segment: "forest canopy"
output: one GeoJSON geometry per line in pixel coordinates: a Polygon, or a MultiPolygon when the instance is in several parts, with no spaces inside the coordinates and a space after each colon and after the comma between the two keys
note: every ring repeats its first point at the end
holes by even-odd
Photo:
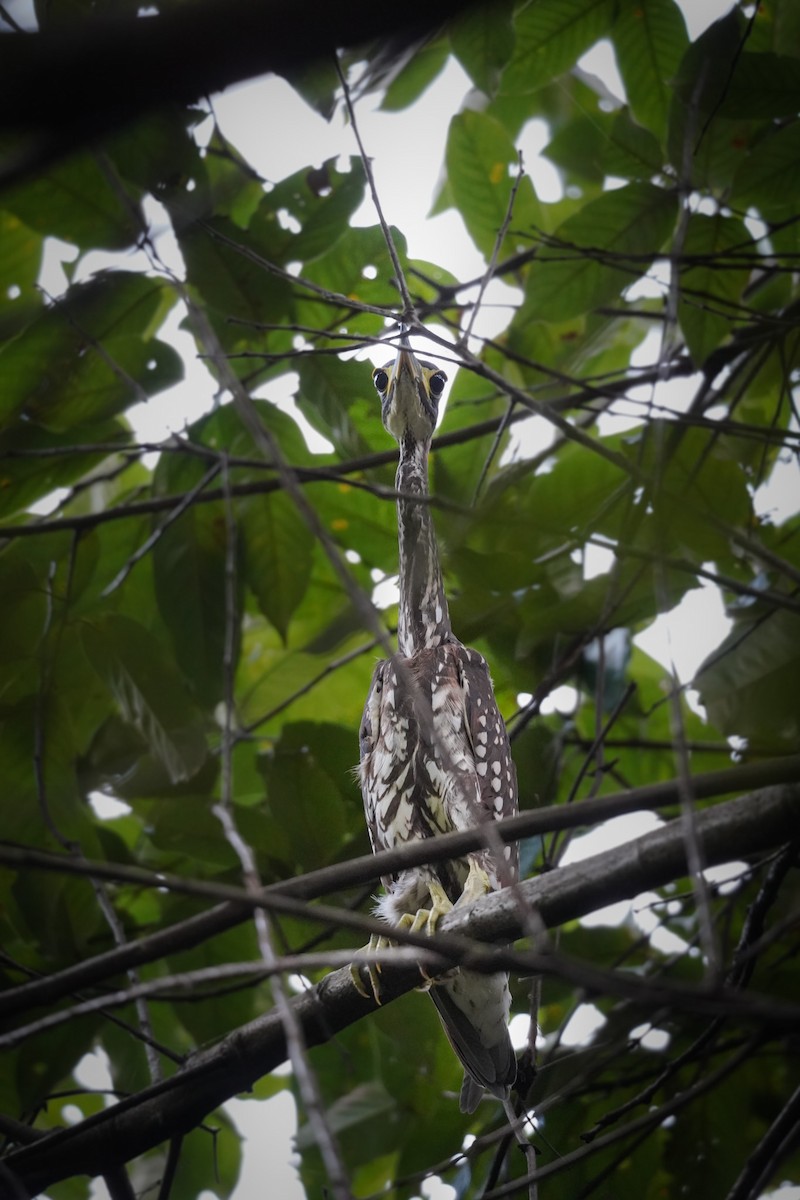
{"type": "MultiPolygon", "coordinates": [[[[0,1052],[0,1195],[85,1200],[97,1176],[113,1200],[236,1197],[242,1142],[224,1101],[290,1090],[298,1105],[298,1174],[308,1197],[528,1196],[755,1200],[799,1179],[797,851],[800,826],[800,545],[798,513],[769,499],[799,452],[800,8],[791,0],[736,5],[692,40],[676,0],[546,0],[353,6],[35,0],[30,18],[0,6],[0,640],[0,1052]],[[487,657],[518,770],[521,816],[502,835],[519,841],[526,921],[503,893],[445,919],[435,952],[414,946],[383,966],[383,1005],[358,995],[346,964],[373,931],[376,880],[354,768],[362,708],[376,658],[396,646],[396,449],[382,426],[369,366],[394,356],[400,326],[451,378],[431,460],[431,502],[455,633],[487,657]],[[376,193],[388,223],[352,221],[374,189],[370,154],[332,152],[285,178],[261,175],[217,124],[210,92],[264,71],[279,71],[307,106],[339,124],[376,104],[400,123],[453,59],[470,82],[450,120],[430,212],[456,212],[484,265],[476,277],[409,255],[402,204],[376,193]],[[409,956],[444,970],[464,962],[509,967],[520,1061],[520,1104],[537,1162],[534,1181],[495,1101],[458,1112],[459,1070],[409,956]],[[722,598],[731,631],[697,630],[708,651],[693,680],[678,679],[635,640],[688,595],[709,586],[722,598]],[[164,328],[178,317],[216,394],[208,411],[156,445],[137,434],[134,407],[161,398],[188,369],[164,328]],[[559,198],[542,198],[518,148],[532,121],[547,127],[543,154],[559,175],[559,198]],[[632,812],[650,814],[649,832],[620,844],[578,838],[632,812]],[[619,96],[579,64],[584,53],[608,40],[622,82],[619,96]],[[53,238],[72,248],[66,287],[56,295],[41,284],[53,238]],[[85,1087],[74,1074],[89,1052],[106,1055],[112,1094],[85,1087]],[[83,268],[97,251],[143,253],[147,266],[83,268]],[[507,284],[491,336],[480,322],[496,281],[507,284]],[[597,1028],[575,1044],[567,1025],[591,1003],[597,1028]],[[178,269],[158,248],[167,232],[179,249],[178,269]]],[[[264,141],[279,135],[280,114],[264,113],[264,141]]]]}

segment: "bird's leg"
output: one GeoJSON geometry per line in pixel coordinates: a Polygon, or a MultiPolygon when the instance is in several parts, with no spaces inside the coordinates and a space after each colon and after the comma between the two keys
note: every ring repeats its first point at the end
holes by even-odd
{"type": "Polygon", "coordinates": [[[493,890],[487,873],[474,858],[470,858],[469,872],[460,896],[456,902],[455,907],[465,907],[482,898],[493,890]]]}
{"type": "MultiPolygon", "coordinates": [[[[412,923],[407,927],[414,932],[424,932],[429,936],[434,935],[438,924],[442,917],[452,910],[453,905],[440,883],[435,880],[429,880],[427,884],[432,906],[428,909],[420,909],[412,919],[412,923]]],[[[435,980],[428,973],[422,965],[419,969],[424,982],[419,990],[427,991],[435,980]]],[[[438,980],[442,975],[437,975],[438,980]]]]}
{"type": "Polygon", "coordinates": [[[419,923],[414,931],[423,931],[430,936],[434,934],[441,918],[452,910],[453,905],[440,883],[435,880],[429,880],[427,884],[431,901],[431,909],[422,909],[417,912],[414,922],[419,923]]]}
{"type": "MultiPolygon", "coordinates": [[[[403,913],[397,923],[397,928],[414,934],[423,933],[432,936],[440,919],[453,909],[453,905],[443,888],[436,880],[429,880],[427,884],[431,902],[430,908],[420,908],[414,913],[403,913]]],[[[350,969],[351,978],[357,991],[366,998],[373,998],[380,1005],[380,976],[381,967],[379,963],[369,963],[366,968],[370,990],[366,989],[362,981],[359,969],[355,964],[351,964],[350,969]]],[[[382,935],[372,935],[366,949],[370,951],[383,950],[399,944],[388,936],[382,935]]],[[[420,990],[427,990],[433,980],[421,965],[420,972],[425,982],[420,990]]]]}

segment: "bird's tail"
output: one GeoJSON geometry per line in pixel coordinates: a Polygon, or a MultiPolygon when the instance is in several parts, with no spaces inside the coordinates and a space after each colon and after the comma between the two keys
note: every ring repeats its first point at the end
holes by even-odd
{"type": "Polygon", "coordinates": [[[485,1088],[505,1102],[516,1077],[516,1061],[507,1026],[510,1003],[508,977],[505,973],[483,974],[467,970],[460,971],[432,986],[429,993],[436,1006],[448,1039],[466,1071],[460,1099],[460,1107],[463,1112],[474,1112],[485,1088]]]}

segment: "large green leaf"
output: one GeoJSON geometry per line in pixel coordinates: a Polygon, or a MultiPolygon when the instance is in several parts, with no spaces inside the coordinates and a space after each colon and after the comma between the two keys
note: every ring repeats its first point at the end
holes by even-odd
{"type": "MultiPolygon", "coordinates": [[[[259,360],[258,355],[287,347],[285,341],[277,348],[272,332],[260,332],[260,328],[290,320],[293,312],[292,289],[285,279],[270,271],[271,262],[281,263],[286,240],[277,220],[273,226],[261,220],[257,236],[240,228],[228,217],[219,216],[189,225],[180,232],[180,244],[186,266],[187,281],[198,301],[204,306],[234,370],[249,379],[258,373],[260,365],[269,365],[269,359],[259,360]]],[[[190,323],[202,354],[210,352],[200,331],[190,323]]]]}
{"type": "Polygon", "coordinates": [[[369,365],[359,361],[343,361],[330,357],[308,354],[301,357],[298,370],[299,382],[297,401],[300,409],[314,427],[332,442],[337,454],[344,458],[357,458],[387,444],[387,436],[381,423],[379,402],[372,381],[369,365]]]}
{"type": "Polygon", "coordinates": [[[127,406],[176,382],[182,375],[182,362],[174,349],[154,336],[177,297],[168,285],[131,272],[109,271],[68,290],[64,297],[40,314],[26,331],[0,350],[0,426],[7,426],[22,412],[25,420],[54,431],[67,430],[111,417],[127,406]]]}
{"type": "Polygon", "coordinates": [[[739,56],[720,102],[720,112],[723,117],[795,118],[800,110],[800,83],[798,83],[797,58],[782,54],[768,53],[758,54],[745,52],[739,56]]]}
{"type": "Polygon", "coordinates": [[[520,8],[515,24],[516,44],[513,55],[504,72],[501,87],[503,92],[522,93],[535,91],[551,79],[570,68],[582,54],[607,32],[612,7],[608,0],[540,0],[520,8]]]}
{"type": "Polygon", "coordinates": [[[684,15],[674,0],[623,0],[611,32],[619,68],[634,117],[663,140],[666,130],[671,94],[671,82],[688,44],[684,15]]]}
{"type": "Polygon", "coordinates": [[[310,579],[314,544],[313,536],[291,497],[281,493],[246,499],[240,507],[240,525],[244,540],[245,574],[247,583],[255,595],[260,609],[286,640],[290,619],[305,594],[310,579]]]}
{"type": "Polygon", "coordinates": [[[780,748],[796,747],[800,734],[800,698],[796,684],[800,655],[800,620],[792,613],[777,611],[737,623],[719,647],[700,665],[694,682],[714,724],[726,735],[744,738],[756,746],[780,748]]]}
{"type": "Polygon", "coordinates": [[[337,170],[335,159],[329,159],[316,169],[305,169],[280,182],[265,195],[249,225],[249,232],[257,241],[262,239],[270,245],[270,257],[281,263],[292,260],[306,262],[328,251],[349,227],[350,218],[363,199],[365,180],[360,160],[351,158],[349,172],[337,170]],[[300,225],[296,233],[279,223],[279,216],[286,213],[300,225]]]}
{"type": "Polygon", "coordinates": [[[123,718],[139,732],[155,757],[163,764],[173,782],[188,780],[201,768],[207,754],[202,721],[176,668],[165,652],[165,647],[144,627],[129,617],[109,615],[86,623],[82,627],[83,641],[87,656],[112,695],[123,718]]]}
{"type": "Polygon", "coordinates": [[[607,175],[635,179],[650,179],[661,169],[662,157],[658,143],[652,134],[632,120],[628,111],[624,109],[615,114],[599,112],[588,115],[581,113],[564,125],[545,148],[543,154],[568,174],[569,178],[596,183],[602,182],[607,175]]]}
{"type": "Polygon", "coordinates": [[[610,301],[643,274],[664,243],[675,219],[677,200],[671,192],[648,183],[636,182],[607,193],[590,202],[556,229],[531,266],[528,276],[523,311],[528,319],[561,321],[610,301]]]}
{"type": "Polygon", "coordinates": [[[0,558],[0,704],[6,705],[30,692],[38,664],[37,653],[46,632],[47,622],[47,597],[31,565],[24,561],[14,561],[13,555],[0,558]]]}
{"type": "Polygon", "coordinates": [[[513,19],[513,4],[508,0],[475,7],[469,9],[454,22],[450,34],[453,52],[475,85],[490,97],[495,94],[502,76],[502,72],[512,53],[515,42],[513,19]]]}
{"type": "Polygon", "coordinates": [[[800,188],[800,122],[796,121],[781,127],[770,127],[738,169],[733,182],[732,200],[742,208],[757,207],[765,217],[774,220],[782,220],[791,216],[795,207],[795,198],[800,188]]]}
{"type": "Polygon", "coordinates": [[[0,211],[0,341],[5,341],[31,320],[42,304],[42,298],[34,286],[40,271],[43,245],[43,238],[32,230],[12,213],[0,211]]]}
{"type": "Polygon", "coordinates": [[[232,555],[235,570],[237,547],[231,546],[223,504],[194,506],[161,532],[154,549],[153,562],[159,611],[170,631],[176,660],[185,678],[191,681],[197,696],[203,704],[211,706],[223,697],[226,662],[234,670],[238,654],[240,615],[241,576],[235,572],[229,593],[226,581],[227,556],[232,555]]]}
{"type": "Polygon", "coordinates": [[[312,870],[338,858],[347,828],[347,810],[341,786],[345,776],[330,769],[340,757],[341,741],[345,739],[348,755],[354,752],[355,747],[348,731],[333,725],[292,724],[286,726],[272,754],[264,761],[263,768],[269,812],[286,839],[290,868],[301,871],[312,870]]]}
{"type": "MultiPolygon", "coordinates": [[[[468,109],[456,115],[450,123],[446,155],[449,184],[454,201],[475,243],[488,260],[491,255],[504,222],[508,219],[513,180],[518,164],[518,155],[511,140],[502,125],[492,117],[468,109]]],[[[527,232],[542,219],[531,181],[526,175],[521,181],[513,206],[510,229],[500,247],[500,255],[505,257],[525,245],[516,231],[527,232]]]]}
{"type": "Polygon", "coordinates": [[[116,250],[133,244],[143,231],[143,221],[138,211],[136,194],[125,189],[93,154],[86,152],[61,161],[29,180],[5,190],[0,200],[1,205],[40,235],[57,236],[84,249],[97,248],[116,250]]]}
{"type": "MultiPolygon", "coordinates": [[[[5,517],[22,511],[35,501],[59,488],[75,482],[108,457],[107,449],[77,453],[72,450],[73,441],[68,432],[52,432],[30,422],[19,421],[0,435],[0,516],[5,517]]],[[[94,443],[123,445],[127,440],[127,433],[120,421],[114,419],[80,427],[81,444],[86,447],[94,443]]]]}
{"type": "Polygon", "coordinates": [[[434,81],[445,67],[448,57],[448,51],[446,43],[440,39],[419,47],[389,84],[380,105],[381,109],[388,112],[398,111],[406,108],[421,95],[434,81]]]}
{"type": "Polygon", "coordinates": [[[753,251],[750,236],[744,224],[736,218],[693,214],[688,219],[682,248],[684,263],[680,275],[680,298],[678,318],[687,345],[695,363],[700,366],[712,351],[733,331],[740,310],[738,302],[750,273],[747,265],[739,266],[739,262],[753,251]]]}

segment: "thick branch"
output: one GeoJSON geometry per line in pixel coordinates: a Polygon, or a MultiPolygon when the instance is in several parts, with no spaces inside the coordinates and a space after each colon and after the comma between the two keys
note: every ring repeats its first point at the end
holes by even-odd
{"type": "MultiPolygon", "coordinates": [[[[213,1046],[199,1050],[178,1075],[68,1129],[59,1130],[10,1155],[4,1163],[32,1193],[75,1174],[98,1175],[171,1137],[194,1127],[207,1113],[236,1093],[245,1090],[284,1060],[286,1051],[282,1023],[273,1012],[238,1029],[213,1046]]],[[[621,847],[521,884],[527,900],[537,909],[544,923],[551,927],[685,876],[685,848],[680,823],[676,821],[621,847]]],[[[708,865],[767,851],[787,841],[800,824],[800,785],[774,786],[699,813],[696,828],[708,865]]],[[[308,1045],[321,1044],[374,1009],[374,1004],[357,993],[346,969],[333,973],[293,1002],[308,1045]]],[[[519,907],[503,893],[497,893],[442,920],[442,933],[467,935],[481,940],[510,939],[519,934],[519,907]]],[[[419,979],[415,970],[395,971],[386,967],[382,977],[384,1003],[409,990],[419,979]]],[[[697,990],[697,1009],[703,1011],[713,993],[697,990]]]]}
{"type": "MultiPolygon", "coordinates": [[[[199,915],[75,965],[46,978],[33,980],[0,994],[0,1018],[44,1004],[107,979],[129,969],[198,944],[248,919],[253,909],[255,900],[242,889],[185,880],[137,868],[110,863],[90,862],[0,845],[0,861],[16,868],[77,872],[108,880],[176,890],[227,901],[199,915]]],[[[460,856],[483,845],[481,832],[461,832],[422,842],[414,842],[377,855],[368,855],[295,877],[264,889],[265,899],[280,894],[311,901],[340,889],[373,884],[379,877],[409,867],[460,856]]],[[[603,820],[638,811],[667,808],[678,802],[678,781],[669,781],[621,793],[590,799],[570,806],[556,805],[526,811],[496,826],[502,840],[511,841],[570,828],[590,827],[603,820]]],[[[698,800],[770,785],[800,780],[800,756],[788,756],[694,776],[693,793],[698,800]]]]}
{"type": "Polygon", "coordinates": [[[0,110],[3,128],[46,131],[47,142],[37,148],[39,161],[107,133],[158,105],[190,102],[239,81],[268,72],[289,73],[333,55],[337,48],[392,35],[414,37],[437,26],[464,8],[464,0],[406,0],[402,6],[373,4],[372,0],[352,0],[346,9],[316,0],[297,5],[281,0],[202,0],[187,6],[167,7],[155,17],[65,23],[43,33],[8,35],[0,39],[0,110]]]}

